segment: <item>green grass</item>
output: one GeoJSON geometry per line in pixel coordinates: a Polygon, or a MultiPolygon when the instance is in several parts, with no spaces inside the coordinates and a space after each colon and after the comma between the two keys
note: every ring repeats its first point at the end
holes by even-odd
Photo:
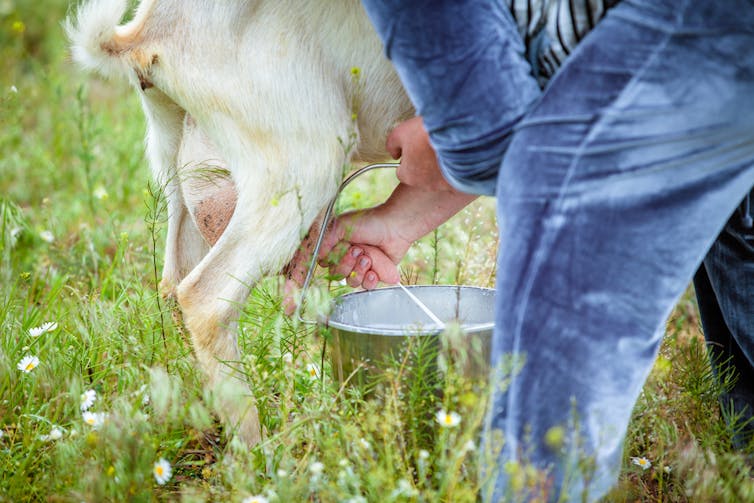
{"type": "MultiPolygon", "coordinates": [[[[422,359],[396,361],[370,396],[333,381],[322,353],[327,333],[296,325],[281,314],[279,280],[269,279],[255,289],[240,321],[243,360],[234,364],[247,376],[258,402],[265,440],[253,450],[228,439],[211,411],[213,399],[204,395],[187,337],[174,317],[174,307],[160,300],[155,288],[165,230],[164,213],[151,187],[143,153],[144,123],[136,94],[123,86],[88,80],[70,65],[60,24],[69,5],[64,0],[33,2],[0,0],[0,431],[0,501],[239,501],[250,495],[264,495],[271,501],[477,501],[480,484],[479,464],[491,453],[481,453],[475,444],[486,403],[480,384],[460,378],[446,352],[447,370],[434,379],[410,381],[411,374],[432,372],[422,359]],[[83,421],[79,396],[91,388],[98,394],[91,411],[108,414],[105,423],[95,430],[83,421]],[[159,458],[168,459],[174,472],[166,485],[157,484],[151,470],[159,458]],[[439,409],[459,412],[462,421],[457,428],[440,428],[433,417],[439,409]],[[39,357],[39,365],[27,374],[16,368],[26,354],[39,357]],[[57,322],[56,329],[34,338],[27,331],[46,322],[57,322]],[[57,440],[48,438],[55,427],[63,434],[57,440]],[[322,378],[310,376],[313,365],[322,378]]],[[[624,469],[609,501],[753,501],[754,485],[745,453],[733,451],[714,396],[720,390],[709,368],[691,295],[684,297],[670,320],[660,357],[635,408],[626,443],[624,469]],[[653,464],[645,471],[630,461],[641,455],[653,464]]],[[[413,248],[402,266],[406,282],[492,286],[496,240],[492,201],[480,201],[413,248]]],[[[392,186],[388,174],[374,174],[350,187],[340,207],[363,207],[383,199],[392,186]]],[[[521,484],[536,482],[536,476],[522,470],[521,484]]],[[[343,289],[333,284],[329,296],[343,289]]],[[[320,278],[318,289],[329,288],[320,278]]]]}

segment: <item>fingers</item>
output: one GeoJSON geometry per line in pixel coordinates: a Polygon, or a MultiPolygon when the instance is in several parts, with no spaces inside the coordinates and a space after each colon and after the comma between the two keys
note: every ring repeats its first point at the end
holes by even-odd
{"type": "MultiPolygon", "coordinates": [[[[340,257],[339,261],[330,263],[330,273],[335,276],[345,278],[348,285],[354,288],[361,287],[368,290],[376,288],[381,281],[387,284],[397,284],[400,278],[397,266],[378,248],[364,245],[362,246],[351,246],[340,257]]],[[[302,285],[306,272],[306,267],[288,267],[286,271],[286,278],[284,287],[283,304],[284,312],[289,316],[295,312],[297,305],[295,298],[298,288],[302,285]]],[[[321,265],[328,266],[326,260],[320,260],[321,265]]],[[[310,258],[311,251],[301,253],[310,258]]],[[[301,266],[301,260],[296,266],[301,266]]]]}
{"type": "Polygon", "coordinates": [[[360,245],[351,247],[339,262],[332,264],[330,268],[331,274],[345,278],[347,284],[352,287],[362,287],[366,289],[374,289],[380,281],[393,285],[399,281],[399,275],[397,267],[387,255],[378,248],[366,245],[360,245]]]}
{"type": "Polygon", "coordinates": [[[363,249],[357,246],[352,246],[346,252],[339,261],[335,261],[330,268],[331,274],[339,278],[345,278],[348,285],[352,287],[360,286],[365,275],[369,270],[371,266],[371,261],[369,257],[365,255],[363,249]]]}
{"type": "Polygon", "coordinates": [[[379,282],[390,284],[396,284],[400,281],[400,276],[397,264],[379,248],[365,245],[363,247],[365,252],[369,257],[371,261],[371,269],[365,275],[361,286],[366,289],[372,289],[376,287],[379,282]]]}

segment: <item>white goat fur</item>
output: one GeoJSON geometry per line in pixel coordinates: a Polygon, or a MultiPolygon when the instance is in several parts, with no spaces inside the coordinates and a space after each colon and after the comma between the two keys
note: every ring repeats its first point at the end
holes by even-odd
{"type": "Polygon", "coordinates": [[[74,59],[85,68],[109,78],[127,79],[139,90],[147,122],[146,151],[155,179],[166,188],[169,218],[162,290],[177,297],[200,364],[207,375],[209,388],[220,397],[219,414],[245,440],[254,444],[260,437],[258,418],[248,387],[237,379],[225,362],[239,360],[235,322],[251,286],[263,275],[277,272],[290,258],[314,219],[334,194],[341,177],[343,163],[351,160],[372,161],[386,158],[385,139],[391,128],[414,112],[358,0],[245,0],[212,2],[204,0],[142,0],[131,22],[118,26],[127,8],[126,0],[91,0],[66,22],[74,59]],[[196,225],[195,209],[200,200],[225,195],[231,182],[237,196],[236,207],[225,230],[215,244],[206,242],[196,225]],[[231,180],[208,183],[187,174],[207,164],[227,169],[231,180]],[[358,142],[351,153],[343,145],[356,132],[358,142]],[[360,68],[359,85],[355,85],[351,68],[360,68]]]}

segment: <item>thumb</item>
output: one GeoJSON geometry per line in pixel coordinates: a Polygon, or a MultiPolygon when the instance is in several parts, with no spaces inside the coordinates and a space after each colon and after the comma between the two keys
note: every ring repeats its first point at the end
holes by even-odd
{"type": "Polygon", "coordinates": [[[400,135],[396,133],[396,127],[388,136],[386,142],[386,149],[392,158],[398,160],[402,155],[402,148],[401,144],[400,135]]]}

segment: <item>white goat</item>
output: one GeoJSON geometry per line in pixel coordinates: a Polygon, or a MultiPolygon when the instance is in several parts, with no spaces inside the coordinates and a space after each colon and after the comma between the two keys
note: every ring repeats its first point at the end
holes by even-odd
{"type": "Polygon", "coordinates": [[[107,77],[128,79],[140,92],[147,123],[146,150],[154,176],[167,189],[169,218],[162,286],[165,293],[176,295],[193,342],[195,354],[219,400],[218,413],[238,435],[251,444],[261,439],[257,411],[247,385],[240,382],[226,363],[239,360],[236,332],[238,313],[252,286],[262,275],[276,273],[289,261],[306,231],[337,189],[344,162],[384,160],[386,135],[395,124],[412,116],[412,108],[358,0],[318,1],[290,0],[142,0],[131,22],[118,26],[127,8],[126,0],[91,0],[66,22],[74,58],[81,66],[107,77]],[[227,170],[227,177],[192,176],[196,169],[207,165],[227,170]],[[347,144],[355,133],[357,140],[350,152],[347,144]],[[231,382],[232,391],[222,389],[231,382]]]}

